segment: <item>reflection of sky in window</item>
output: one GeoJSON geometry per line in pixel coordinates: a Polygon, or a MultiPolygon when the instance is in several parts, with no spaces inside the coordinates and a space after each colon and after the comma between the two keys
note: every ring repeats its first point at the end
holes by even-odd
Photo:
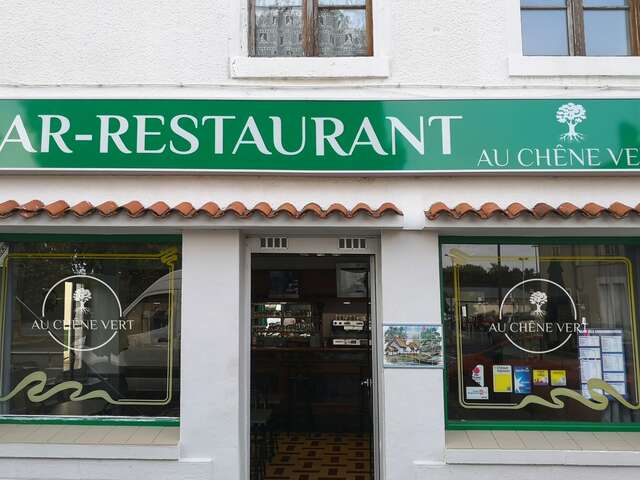
{"type": "Polygon", "coordinates": [[[567,15],[565,10],[522,10],[522,46],[524,55],[568,55],[569,51],[568,46],[567,15]]]}
{"type": "Polygon", "coordinates": [[[623,7],[628,5],[628,0],[583,0],[584,7],[617,7],[615,6],[623,7]]]}
{"type": "Polygon", "coordinates": [[[584,14],[584,23],[586,42],[586,54],[593,56],[602,56],[606,55],[617,56],[629,55],[629,44],[628,21],[627,10],[605,11],[594,10],[592,11],[586,10],[584,14]]]}
{"type": "Polygon", "coordinates": [[[470,264],[484,268],[486,270],[490,270],[492,266],[498,263],[498,251],[500,255],[500,262],[502,266],[514,270],[532,270],[539,273],[538,256],[538,247],[529,245],[500,245],[499,250],[497,245],[467,244],[461,245],[446,245],[443,249],[443,268],[452,266],[452,259],[449,254],[459,252],[463,257],[470,257],[461,263],[470,264]],[[489,258],[472,258],[474,257],[491,257],[489,258]]]}
{"type": "Polygon", "coordinates": [[[566,6],[566,0],[521,0],[521,7],[562,7],[566,6]]]}
{"type": "Polygon", "coordinates": [[[538,250],[535,246],[525,245],[501,245],[501,264],[512,269],[527,270],[539,271],[538,260],[538,250]]]}
{"type": "Polygon", "coordinates": [[[365,14],[363,10],[359,11],[341,10],[342,14],[347,20],[349,27],[359,30],[365,30],[365,14]]]}
{"type": "MultiPolygon", "coordinates": [[[[453,264],[453,260],[449,254],[451,252],[455,253],[456,251],[460,252],[465,256],[476,256],[497,257],[497,245],[490,245],[458,244],[456,245],[446,245],[443,249],[443,267],[451,267],[453,264]]],[[[486,269],[490,269],[492,264],[496,263],[496,260],[472,260],[473,264],[482,267],[486,269]]]]}

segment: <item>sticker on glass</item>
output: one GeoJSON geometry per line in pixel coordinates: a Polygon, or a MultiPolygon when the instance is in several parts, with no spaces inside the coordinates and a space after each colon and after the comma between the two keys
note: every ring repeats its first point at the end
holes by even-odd
{"type": "Polygon", "coordinates": [[[566,370],[551,370],[550,374],[551,380],[551,385],[555,387],[563,387],[567,385],[567,379],[566,370]]]}
{"type": "Polygon", "coordinates": [[[533,372],[533,385],[536,386],[545,386],[543,387],[549,386],[549,374],[548,370],[534,369],[533,372]]]}
{"type": "Polygon", "coordinates": [[[466,387],[466,398],[469,400],[489,400],[489,387],[478,387],[472,386],[474,387],[466,387]]]}
{"type": "Polygon", "coordinates": [[[515,366],[514,369],[514,392],[518,394],[527,394],[531,393],[532,385],[531,368],[523,366],[515,366]]]}
{"type": "Polygon", "coordinates": [[[483,365],[477,365],[473,368],[472,373],[472,380],[476,383],[482,387],[484,387],[485,386],[484,367],[483,365]]]}
{"type": "Polygon", "coordinates": [[[513,388],[512,367],[504,365],[493,365],[493,386],[494,392],[499,393],[513,393],[513,388]]]}

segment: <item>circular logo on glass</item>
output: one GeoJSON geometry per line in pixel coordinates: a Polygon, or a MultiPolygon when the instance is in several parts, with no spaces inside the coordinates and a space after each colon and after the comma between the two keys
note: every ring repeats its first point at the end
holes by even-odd
{"type": "Polygon", "coordinates": [[[122,331],[131,330],[133,320],[122,320],[123,311],[120,301],[114,290],[104,281],[93,276],[81,274],[65,277],[54,284],[47,292],[42,303],[40,322],[35,322],[32,328],[47,331],[48,335],[58,344],[70,350],[81,352],[96,350],[103,347],[109,343],[122,331]]]}
{"type": "Polygon", "coordinates": [[[513,286],[505,295],[500,306],[498,324],[491,324],[490,331],[503,333],[506,337],[516,348],[531,354],[545,354],[558,350],[570,340],[573,335],[583,332],[587,325],[578,322],[578,314],[575,302],[567,290],[561,284],[547,279],[537,278],[522,281],[513,286]]]}

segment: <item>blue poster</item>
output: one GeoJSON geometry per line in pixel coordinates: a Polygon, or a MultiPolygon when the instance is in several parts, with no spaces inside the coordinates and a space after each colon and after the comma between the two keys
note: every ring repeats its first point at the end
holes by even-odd
{"type": "Polygon", "coordinates": [[[531,369],[530,367],[514,366],[514,393],[519,394],[527,394],[531,393],[532,386],[531,369]]]}

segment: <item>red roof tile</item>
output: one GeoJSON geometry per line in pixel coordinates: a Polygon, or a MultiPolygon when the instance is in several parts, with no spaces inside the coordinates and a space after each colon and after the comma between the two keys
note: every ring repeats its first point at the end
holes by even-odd
{"type": "Polygon", "coordinates": [[[428,220],[435,220],[441,217],[457,219],[465,217],[473,217],[481,219],[489,219],[497,216],[509,219],[514,219],[520,217],[529,217],[537,219],[548,217],[568,218],[578,216],[592,219],[607,216],[618,219],[624,218],[630,215],[640,215],[640,204],[632,207],[616,201],[607,207],[591,202],[579,207],[571,203],[566,202],[554,207],[544,203],[539,203],[530,208],[518,203],[511,203],[505,209],[492,202],[483,203],[479,208],[475,208],[467,203],[459,203],[452,208],[441,202],[433,204],[425,213],[428,220]]]}
{"type": "Polygon", "coordinates": [[[182,202],[172,207],[163,201],[159,201],[147,206],[136,200],[121,204],[111,201],[107,201],[95,206],[87,201],[82,201],[71,207],[67,202],[60,200],[45,205],[41,200],[35,200],[22,204],[12,200],[0,202],[0,219],[18,215],[24,218],[29,218],[44,214],[56,219],[68,215],[73,215],[77,217],[87,217],[95,214],[105,217],[113,216],[124,213],[130,217],[136,218],[149,214],[159,218],[175,215],[185,218],[191,218],[202,215],[212,218],[219,218],[229,214],[242,218],[249,218],[256,215],[266,218],[274,218],[280,216],[285,216],[296,219],[306,216],[321,218],[326,218],[333,215],[349,218],[362,214],[375,218],[379,218],[386,214],[402,215],[401,211],[394,205],[390,203],[385,203],[374,209],[363,203],[359,203],[350,209],[336,202],[325,209],[314,203],[308,204],[299,209],[290,203],[285,203],[275,208],[265,202],[261,202],[249,208],[239,201],[233,202],[223,209],[213,202],[208,202],[197,208],[189,202],[182,202]]]}

